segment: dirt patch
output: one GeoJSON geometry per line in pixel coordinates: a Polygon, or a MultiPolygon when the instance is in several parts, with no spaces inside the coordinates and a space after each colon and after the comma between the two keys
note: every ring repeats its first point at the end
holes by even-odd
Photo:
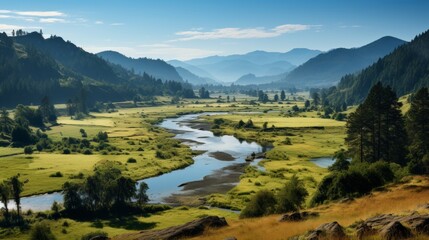
{"type": "Polygon", "coordinates": [[[221,161],[232,161],[236,159],[231,155],[227,153],[218,151],[216,152],[211,152],[208,154],[209,156],[221,161]]]}

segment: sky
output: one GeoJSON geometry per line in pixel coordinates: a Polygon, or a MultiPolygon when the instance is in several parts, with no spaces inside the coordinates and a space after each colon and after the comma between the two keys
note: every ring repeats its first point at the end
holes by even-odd
{"type": "Polygon", "coordinates": [[[45,37],[56,35],[72,42],[87,51],[95,53],[106,50],[115,50],[133,58],[142,57],[186,60],[213,55],[241,54],[257,50],[276,52],[286,52],[294,48],[306,48],[327,51],[334,48],[343,47],[347,48],[363,46],[384,36],[392,36],[408,41],[412,40],[415,36],[429,29],[429,1],[424,0],[257,0],[123,0],[0,0],[0,32],[11,34],[12,29],[22,29],[29,32],[42,30],[45,37]]]}

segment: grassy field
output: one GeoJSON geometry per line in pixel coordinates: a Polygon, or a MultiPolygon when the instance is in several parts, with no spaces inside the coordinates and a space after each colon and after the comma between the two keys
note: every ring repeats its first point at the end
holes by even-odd
{"type": "MultiPolygon", "coordinates": [[[[209,230],[204,235],[191,239],[218,240],[233,236],[241,240],[264,239],[287,239],[294,236],[302,234],[309,230],[315,229],[321,224],[329,222],[336,221],[345,228],[356,222],[382,213],[387,214],[410,214],[417,211],[423,214],[429,214],[429,209],[421,207],[429,200],[429,177],[416,177],[404,184],[399,184],[388,187],[386,191],[374,192],[364,197],[349,202],[341,203],[333,203],[306,210],[319,212],[320,217],[310,219],[298,222],[278,222],[280,215],[274,215],[255,219],[229,220],[229,226],[216,230],[209,230]]],[[[427,239],[427,236],[418,236],[412,239],[427,239]]],[[[347,229],[347,234],[356,235],[352,230],[347,229]]],[[[370,239],[380,239],[376,237],[370,239]]]]}

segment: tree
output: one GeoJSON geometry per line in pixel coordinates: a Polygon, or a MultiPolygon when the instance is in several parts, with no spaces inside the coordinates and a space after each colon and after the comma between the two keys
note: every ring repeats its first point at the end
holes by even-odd
{"type": "Polygon", "coordinates": [[[230,96],[228,94],[227,99],[228,104],[230,101],[230,96]]]}
{"type": "Polygon", "coordinates": [[[308,193],[304,186],[303,182],[295,175],[293,175],[289,182],[285,184],[283,188],[280,191],[277,196],[277,212],[280,213],[299,210],[304,202],[306,197],[308,196],[308,193]]]}
{"type": "Polygon", "coordinates": [[[136,196],[137,200],[137,203],[141,206],[145,204],[149,201],[149,197],[147,195],[148,186],[145,182],[141,182],[138,188],[136,196]]]}
{"type": "Polygon", "coordinates": [[[332,171],[341,171],[348,170],[350,163],[347,159],[345,150],[344,149],[340,149],[342,150],[336,152],[334,155],[333,160],[335,160],[335,163],[329,167],[329,170],[332,171]]]}
{"type": "Polygon", "coordinates": [[[285,92],[286,91],[282,90],[280,96],[281,101],[284,101],[286,97],[285,92]]]}
{"type": "Polygon", "coordinates": [[[22,183],[19,179],[19,174],[14,176],[9,179],[11,186],[12,192],[12,196],[15,202],[17,209],[18,216],[20,216],[20,208],[21,210],[20,201],[20,194],[22,193],[23,189],[23,181],[22,183]]]}
{"type": "Polygon", "coordinates": [[[2,202],[4,206],[5,210],[5,216],[6,222],[9,222],[9,211],[8,204],[12,194],[10,183],[7,181],[2,181],[4,182],[0,183],[0,202],[2,202]]]}
{"type": "Polygon", "coordinates": [[[65,182],[62,187],[63,191],[64,207],[68,210],[74,211],[82,208],[82,201],[80,193],[81,185],[77,184],[78,183],[65,182]]]}
{"type": "Polygon", "coordinates": [[[132,179],[128,177],[120,176],[115,182],[114,188],[116,197],[115,195],[115,204],[119,205],[120,206],[124,206],[126,202],[130,202],[132,198],[136,195],[136,182],[132,179]]]}
{"type": "Polygon", "coordinates": [[[425,173],[429,172],[429,104],[429,97],[428,88],[422,88],[415,94],[411,101],[411,105],[410,109],[406,115],[406,130],[407,130],[410,142],[409,147],[409,159],[419,166],[421,167],[415,169],[414,173],[425,173]]]}
{"type": "Polygon", "coordinates": [[[199,94],[200,98],[210,98],[210,95],[208,90],[207,90],[203,87],[201,87],[200,91],[199,89],[199,94]]]}
{"type": "Polygon", "coordinates": [[[320,100],[319,93],[315,91],[316,92],[313,92],[311,96],[313,100],[313,104],[317,109],[317,107],[320,103],[320,100]]]}
{"type": "Polygon", "coordinates": [[[24,149],[24,154],[31,155],[33,152],[33,147],[29,146],[26,146],[24,149]]]}
{"type": "Polygon", "coordinates": [[[268,123],[269,122],[264,122],[263,125],[263,129],[267,129],[268,123]]]}
{"type": "Polygon", "coordinates": [[[274,97],[274,101],[277,102],[279,101],[279,97],[278,94],[275,94],[274,97]]]}
{"type": "Polygon", "coordinates": [[[56,111],[54,105],[50,103],[50,101],[48,97],[46,96],[41,100],[41,104],[38,109],[40,110],[44,122],[56,122],[57,118],[56,111]]]}
{"type": "Polygon", "coordinates": [[[276,199],[274,195],[271,191],[265,190],[261,190],[254,195],[246,206],[242,211],[240,215],[240,218],[247,218],[258,217],[274,213],[276,204],[276,199]]]}
{"type": "Polygon", "coordinates": [[[383,87],[379,82],[371,90],[366,100],[358,107],[354,113],[350,114],[347,123],[347,132],[346,143],[348,144],[350,153],[355,157],[359,156],[360,161],[374,162],[382,159],[386,161],[395,162],[404,165],[406,153],[407,137],[400,108],[401,106],[395,94],[390,87],[383,87]]]}
{"type": "Polygon", "coordinates": [[[305,109],[308,109],[310,106],[310,102],[311,101],[307,100],[305,102],[305,109]]]}
{"type": "Polygon", "coordinates": [[[4,108],[2,108],[0,112],[0,132],[3,133],[7,134],[9,135],[12,131],[14,127],[15,123],[14,122],[9,116],[9,115],[8,111],[4,108]]]}

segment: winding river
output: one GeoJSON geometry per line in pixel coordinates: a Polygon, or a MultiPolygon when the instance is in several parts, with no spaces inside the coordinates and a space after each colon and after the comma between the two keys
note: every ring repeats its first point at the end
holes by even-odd
{"type": "MultiPolygon", "coordinates": [[[[194,126],[192,122],[203,115],[214,114],[226,114],[224,113],[203,113],[199,114],[191,114],[178,117],[165,119],[159,126],[177,133],[174,138],[182,140],[184,144],[190,145],[190,149],[204,151],[204,153],[194,157],[194,164],[182,169],[176,170],[162,175],[149,178],[138,181],[139,183],[143,181],[149,185],[148,195],[152,203],[165,203],[170,202],[172,196],[183,195],[203,195],[216,192],[225,192],[229,190],[238,183],[240,174],[242,174],[245,166],[249,164],[244,161],[249,154],[263,151],[263,147],[254,142],[240,141],[233,136],[226,135],[222,136],[215,136],[211,131],[201,130],[194,126]]],[[[50,209],[54,201],[61,203],[63,200],[61,192],[51,193],[21,198],[22,209],[43,210],[50,209]]],[[[250,164],[255,165],[259,162],[255,161],[250,164]]],[[[13,206],[13,201],[9,203],[13,206]]]]}

